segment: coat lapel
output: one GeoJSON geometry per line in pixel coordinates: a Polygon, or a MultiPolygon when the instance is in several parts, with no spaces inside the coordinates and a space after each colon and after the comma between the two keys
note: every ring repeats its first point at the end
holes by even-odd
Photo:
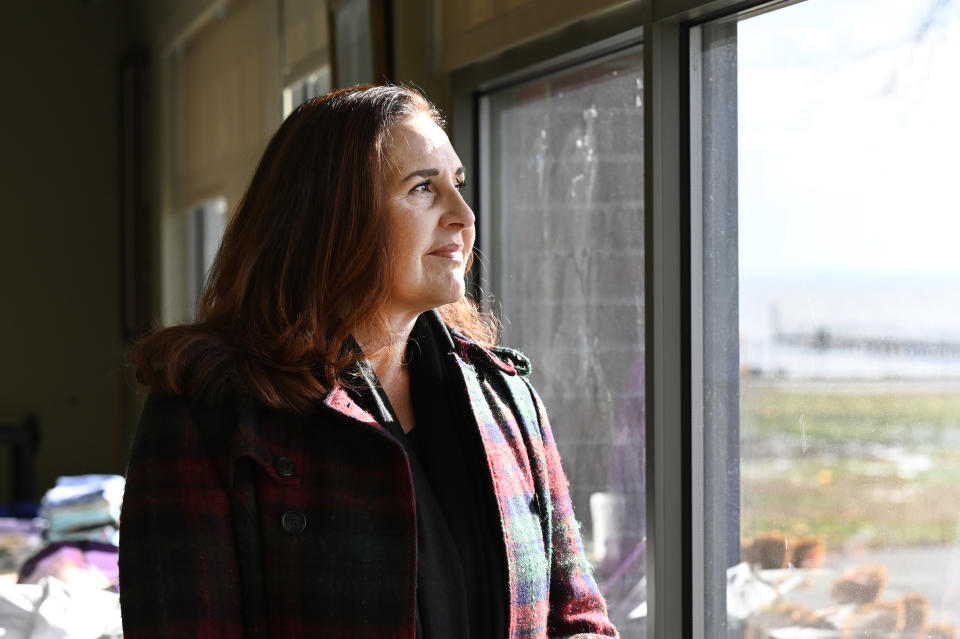
{"type": "Polygon", "coordinates": [[[490,380],[473,364],[457,356],[472,413],[482,438],[488,469],[499,510],[501,527],[504,537],[509,580],[508,587],[510,606],[509,637],[517,637],[523,628],[523,636],[543,636],[546,631],[545,623],[549,594],[549,567],[542,520],[539,515],[541,499],[533,482],[534,469],[541,466],[542,455],[538,455],[525,425],[518,423],[515,410],[510,406],[509,392],[500,388],[510,374],[494,369],[489,373],[496,379],[490,380]]]}
{"type": "Polygon", "coordinates": [[[326,407],[342,416],[376,428],[384,432],[389,432],[380,424],[379,424],[371,414],[357,405],[347,391],[342,386],[336,386],[328,394],[323,402],[326,407]]]}

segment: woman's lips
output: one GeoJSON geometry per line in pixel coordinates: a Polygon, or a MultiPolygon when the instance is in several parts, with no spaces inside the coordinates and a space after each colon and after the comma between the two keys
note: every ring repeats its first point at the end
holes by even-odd
{"type": "Polygon", "coordinates": [[[462,252],[463,244],[449,244],[438,248],[428,253],[429,256],[442,257],[440,258],[460,260],[462,259],[462,252]]]}

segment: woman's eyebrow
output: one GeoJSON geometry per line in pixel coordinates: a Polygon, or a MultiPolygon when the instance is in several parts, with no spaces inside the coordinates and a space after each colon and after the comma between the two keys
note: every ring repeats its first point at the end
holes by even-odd
{"type": "Polygon", "coordinates": [[[439,169],[422,169],[414,171],[408,175],[403,179],[404,182],[414,177],[431,177],[439,175],[439,169]]]}
{"type": "MultiPolygon", "coordinates": [[[[405,182],[415,177],[420,177],[424,178],[429,177],[435,177],[441,173],[438,169],[432,168],[434,169],[422,169],[414,171],[401,180],[405,182]]],[[[462,166],[455,171],[455,176],[461,176],[466,172],[462,166]]]]}

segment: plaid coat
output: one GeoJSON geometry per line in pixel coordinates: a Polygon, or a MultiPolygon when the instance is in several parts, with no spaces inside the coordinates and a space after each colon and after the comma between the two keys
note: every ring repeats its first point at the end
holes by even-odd
{"type": "MultiPolygon", "coordinates": [[[[340,388],[333,389],[316,415],[302,419],[254,407],[202,407],[181,398],[151,394],[144,408],[130,458],[121,522],[120,567],[122,612],[125,637],[296,637],[413,639],[417,558],[413,486],[406,458],[399,443],[340,388]]],[[[505,348],[490,352],[452,331],[451,353],[463,374],[460,380],[481,434],[502,525],[509,578],[509,638],[617,637],[584,554],[557,449],[541,401],[524,375],[529,369],[524,357],[505,348]]]]}

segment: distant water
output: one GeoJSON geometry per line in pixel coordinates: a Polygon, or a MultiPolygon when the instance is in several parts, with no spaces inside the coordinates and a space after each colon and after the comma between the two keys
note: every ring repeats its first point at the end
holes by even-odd
{"type": "Polygon", "coordinates": [[[960,275],[824,275],[742,277],[740,284],[740,344],[741,368],[760,376],[805,379],[960,379],[960,275]],[[887,349],[892,344],[902,348],[887,349]],[[847,345],[838,349],[837,342],[847,345]]]}

